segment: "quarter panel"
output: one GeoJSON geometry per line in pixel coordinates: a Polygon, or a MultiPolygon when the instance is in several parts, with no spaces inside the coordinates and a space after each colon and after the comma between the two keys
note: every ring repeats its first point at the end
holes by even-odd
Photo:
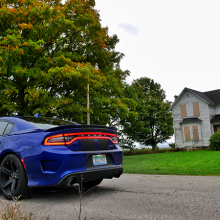
{"type": "Polygon", "coordinates": [[[0,152],[2,152],[4,144],[5,138],[5,136],[0,136],[0,152]]]}
{"type": "Polygon", "coordinates": [[[36,131],[38,132],[34,132],[23,134],[21,134],[19,139],[18,140],[14,142],[13,147],[8,143],[6,147],[6,145],[4,145],[4,149],[8,148],[12,148],[15,152],[20,152],[33,147],[37,145],[41,144],[45,136],[45,133],[41,131],[36,131]]]}

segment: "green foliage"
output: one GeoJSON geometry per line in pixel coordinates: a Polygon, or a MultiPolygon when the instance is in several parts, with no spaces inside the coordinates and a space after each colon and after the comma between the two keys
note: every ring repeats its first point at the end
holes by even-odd
{"type": "Polygon", "coordinates": [[[129,117],[122,120],[121,121],[123,128],[122,132],[127,136],[127,138],[140,143],[145,146],[152,146],[153,150],[156,150],[156,145],[163,142],[168,139],[173,135],[173,121],[171,112],[168,111],[170,104],[171,103],[165,100],[165,93],[161,86],[153,80],[146,77],[144,77],[133,81],[131,85],[125,85],[125,97],[135,100],[137,104],[136,108],[137,114],[132,117],[129,117]]]}
{"type": "Polygon", "coordinates": [[[210,142],[210,144],[209,149],[215,151],[219,151],[220,149],[220,130],[218,131],[211,136],[209,140],[210,142]]]}
{"type": "Polygon", "coordinates": [[[135,148],[136,146],[133,140],[128,137],[123,133],[122,132],[120,129],[118,133],[119,139],[119,146],[123,149],[127,150],[131,150],[135,148]]]}
{"type": "Polygon", "coordinates": [[[177,100],[179,96],[178,95],[174,95],[174,99],[177,100]]]}
{"type": "Polygon", "coordinates": [[[122,82],[130,72],[120,70],[120,62],[124,55],[115,51],[115,47],[119,40],[116,35],[109,36],[107,27],[101,27],[99,13],[94,8],[95,4],[95,0],[67,0],[64,5],[61,0],[49,0],[45,1],[31,0],[0,0],[0,116],[17,114],[22,115],[32,115],[38,112],[42,115],[47,116],[55,116],[84,123],[86,122],[86,114],[88,111],[86,107],[87,84],[90,84],[90,103],[91,123],[106,124],[111,122],[110,118],[126,117],[133,113],[129,110],[134,108],[135,102],[123,96],[124,87],[122,82]]]}
{"type": "Polygon", "coordinates": [[[175,143],[170,143],[168,144],[171,149],[175,149],[175,143]]]}

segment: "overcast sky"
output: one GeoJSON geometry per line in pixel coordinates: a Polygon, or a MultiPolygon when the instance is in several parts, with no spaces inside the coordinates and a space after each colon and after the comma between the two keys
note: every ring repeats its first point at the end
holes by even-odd
{"type": "Polygon", "coordinates": [[[134,79],[145,76],[154,79],[154,81],[160,84],[165,91],[169,101],[174,101],[174,95],[179,95],[182,90],[186,87],[203,92],[218,89],[220,89],[220,0],[121,0],[96,0],[96,9],[99,10],[102,26],[108,26],[110,35],[116,34],[120,40],[115,50],[126,54],[121,63],[121,68],[124,70],[128,69],[131,73],[127,80],[129,83],[134,79]]]}

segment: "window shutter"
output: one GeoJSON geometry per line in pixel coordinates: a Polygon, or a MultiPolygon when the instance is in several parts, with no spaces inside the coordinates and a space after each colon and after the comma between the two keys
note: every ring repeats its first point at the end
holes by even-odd
{"type": "Polygon", "coordinates": [[[193,132],[193,137],[194,141],[199,141],[199,139],[198,126],[196,125],[194,126],[192,126],[193,132]]]}
{"type": "Polygon", "coordinates": [[[199,107],[199,102],[195,103],[193,103],[193,108],[194,116],[200,116],[199,107]]]}
{"type": "Polygon", "coordinates": [[[184,104],[185,105],[180,105],[181,117],[181,118],[185,118],[187,116],[186,111],[186,105],[184,104]]]}
{"type": "Polygon", "coordinates": [[[189,126],[185,126],[184,129],[185,137],[185,141],[191,141],[190,135],[190,131],[189,126]]]}

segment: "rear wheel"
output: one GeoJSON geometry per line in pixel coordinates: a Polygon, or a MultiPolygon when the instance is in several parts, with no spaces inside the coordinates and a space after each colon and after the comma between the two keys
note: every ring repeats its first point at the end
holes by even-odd
{"type": "Polygon", "coordinates": [[[83,182],[83,186],[86,187],[93,187],[100,184],[101,183],[103,179],[100,179],[96,180],[87,182],[83,182]]]}
{"type": "Polygon", "coordinates": [[[13,154],[8,154],[3,160],[0,167],[0,187],[5,198],[10,199],[10,200],[14,198],[19,199],[26,197],[29,193],[29,190],[27,186],[28,181],[24,167],[19,157],[13,154]]]}

